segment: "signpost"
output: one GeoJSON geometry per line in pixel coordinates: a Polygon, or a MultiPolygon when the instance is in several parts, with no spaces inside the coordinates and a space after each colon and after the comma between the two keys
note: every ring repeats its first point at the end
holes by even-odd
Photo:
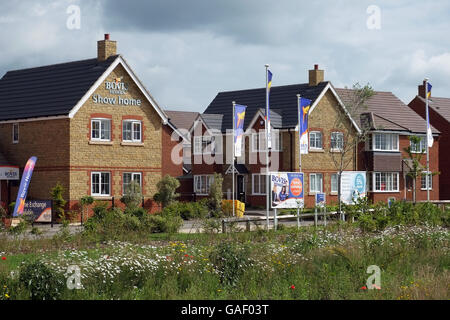
{"type": "MultiPolygon", "coordinates": [[[[326,194],[324,193],[316,193],[315,196],[315,226],[317,226],[318,220],[317,213],[318,213],[317,211],[319,208],[321,212],[324,211],[324,216],[325,218],[326,208],[326,194]]],[[[325,226],[326,224],[326,220],[324,220],[325,226]]]]}
{"type": "Polygon", "coordinates": [[[27,200],[25,202],[23,214],[33,214],[34,216],[34,222],[52,222],[52,201],[50,200],[27,200]]]}
{"type": "Polygon", "coordinates": [[[365,197],[367,192],[366,187],[366,171],[343,171],[341,178],[341,201],[346,204],[354,204],[357,199],[360,198],[365,197]]]}

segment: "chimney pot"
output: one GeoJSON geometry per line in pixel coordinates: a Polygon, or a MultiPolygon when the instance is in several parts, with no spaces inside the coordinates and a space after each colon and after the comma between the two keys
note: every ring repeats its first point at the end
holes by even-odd
{"type": "Polygon", "coordinates": [[[113,56],[117,54],[117,45],[116,41],[111,41],[110,38],[110,34],[104,34],[104,40],[101,40],[97,42],[97,57],[98,61],[103,61],[107,60],[110,56],[113,56]]]}
{"type": "Polygon", "coordinates": [[[318,64],[315,64],[314,67],[315,70],[318,70],[318,64]]]}
{"type": "Polygon", "coordinates": [[[110,38],[110,34],[104,34],[104,40],[109,40],[110,38]]]}

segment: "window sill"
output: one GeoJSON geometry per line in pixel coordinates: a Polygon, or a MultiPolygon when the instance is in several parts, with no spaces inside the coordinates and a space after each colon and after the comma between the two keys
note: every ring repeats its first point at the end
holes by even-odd
{"type": "Polygon", "coordinates": [[[121,144],[120,142],[121,146],[127,146],[142,147],[144,146],[144,143],[140,142],[121,142],[121,144]]]}
{"type": "Polygon", "coordinates": [[[339,195],[338,194],[338,192],[330,192],[330,195],[335,196],[339,195]]]}
{"type": "Polygon", "coordinates": [[[421,187],[421,191],[427,191],[427,190],[431,191],[434,189],[428,189],[424,188],[423,190],[421,187]]]}
{"type": "Polygon", "coordinates": [[[319,193],[324,193],[319,191],[315,191],[313,192],[309,192],[308,195],[310,196],[314,196],[319,193]]]}
{"type": "Polygon", "coordinates": [[[309,152],[315,153],[313,152],[322,153],[326,152],[322,149],[309,149],[309,152]]]}
{"type": "Polygon", "coordinates": [[[368,192],[377,193],[398,193],[401,191],[397,190],[393,190],[391,191],[370,191],[368,192]]]}
{"type": "Polygon", "coordinates": [[[96,141],[90,140],[88,143],[91,145],[111,145],[112,147],[113,143],[112,141],[96,141]]]}
{"type": "Polygon", "coordinates": [[[113,197],[109,195],[104,195],[106,196],[100,195],[92,195],[93,199],[96,200],[112,200],[113,197]]]}
{"type": "Polygon", "coordinates": [[[330,152],[333,153],[341,153],[343,152],[339,149],[330,149],[330,152]]]}

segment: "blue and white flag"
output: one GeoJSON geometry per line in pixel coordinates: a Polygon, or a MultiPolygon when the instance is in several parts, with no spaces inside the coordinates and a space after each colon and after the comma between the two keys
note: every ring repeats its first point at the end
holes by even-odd
{"type": "Polygon", "coordinates": [[[244,132],[244,121],[246,109],[247,107],[243,105],[236,104],[235,107],[234,121],[235,121],[234,143],[235,153],[235,157],[241,157],[242,153],[242,140],[244,132]]]}
{"type": "MultiPolygon", "coordinates": [[[[427,141],[428,147],[432,147],[434,141],[433,138],[430,124],[429,117],[429,109],[427,106],[426,111],[427,129],[427,141]]],[[[426,99],[428,100],[431,95],[431,91],[432,85],[429,83],[427,83],[427,88],[426,99]]]]}

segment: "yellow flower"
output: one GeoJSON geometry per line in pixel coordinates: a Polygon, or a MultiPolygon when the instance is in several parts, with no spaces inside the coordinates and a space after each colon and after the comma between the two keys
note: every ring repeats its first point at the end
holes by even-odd
{"type": "Polygon", "coordinates": [[[9,299],[11,297],[6,293],[5,292],[5,297],[9,299]]]}

